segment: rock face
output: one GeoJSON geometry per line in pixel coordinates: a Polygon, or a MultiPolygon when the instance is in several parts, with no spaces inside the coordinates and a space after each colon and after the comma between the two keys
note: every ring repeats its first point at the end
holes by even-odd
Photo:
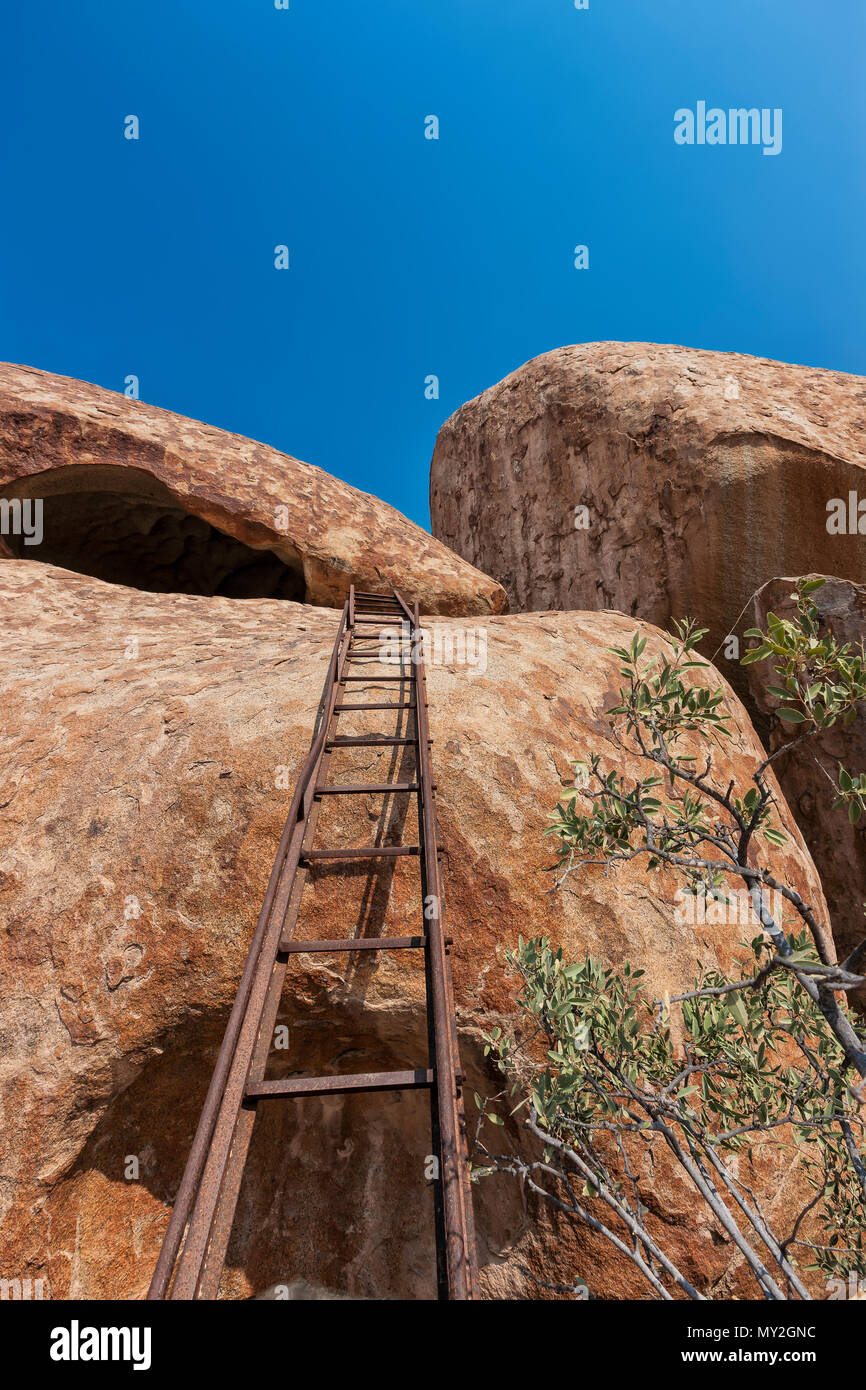
{"type": "MultiPolygon", "coordinates": [[[[854,775],[866,770],[866,737],[862,716],[848,729],[839,725],[778,758],[775,766],[780,785],[807,841],[824,888],[839,954],[843,958],[866,937],[866,828],[851,825],[844,810],[832,811],[833,787],[840,763],[854,775]]],[[[823,621],[840,643],[849,642],[857,650],[866,638],[866,587],[828,576],[822,588],[812,594],[823,621]]],[[[790,740],[790,734],[774,714],[780,702],[764,692],[765,683],[777,681],[769,661],[748,667],[751,699],[768,719],[767,740],[771,752],[790,740]]],[[[755,597],[748,626],[765,626],[768,610],[789,618],[796,607],[791,597],[797,579],[779,578],[765,584],[755,597]]],[[[860,988],[855,1001],[866,1009],[866,988],[860,988]]]]}
{"type": "Polygon", "coordinates": [[[866,497],[866,383],[862,378],[748,357],[672,346],[606,343],[565,347],[536,358],[459,409],[441,428],[430,469],[433,534],[504,584],[513,610],[616,608],[665,627],[672,616],[695,615],[710,631],[706,652],[714,652],[753,593],[773,575],[817,569],[866,583],[866,550],[859,535],[827,534],[828,502],[857,490],[866,497]]]}
{"type": "Polygon", "coordinates": [[[24,535],[5,537],[14,553],[141,589],[232,597],[273,597],[341,607],[351,581],[364,590],[387,591],[392,583],[427,611],[448,615],[500,612],[505,604],[501,589],[385,503],[277,450],[84,383],[25,367],[0,364],[0,498],[43,501],[43,535],[40,544],[25,543],[24,535]]]}
{"type": "MultiPolygon", "coordinates": [[[[51,1296],[142,1297],[152,1272],[300,764],[308,746],[337,620],[331,611],[294,604],[142,593],[29,562],[0,563],[0,699],[5,725],[0,750],[0,968],[3,980],[0,1061],[0,1267],[8,1277],[44,1278],[51,1296]]],[[[550,843],[542,834],[570,761],[594,748],[622,765],[601,711],[614,696],[618,665],[605,648],[631,636],[633,620],[611,613],[543,613],[450,624],[486,643],[486,663],[462,664],[446,651],[428,676],[445,888],[463,1057],[471,1088],[489,1095],[500,1087],[483,1060],[480,1031],[513,1015],[513,990],[502,955],[520,933],[548,934],[572,954],[640,963],[656,996],[692,982],[698,959],[728,966],[745,931],[738,926],[694,926],[675,918],[673,880],[650,880],[637,864],[586,870],[550,895],[550,843]]],[[[424,1101],[411,1094],[307,1100],[262,1108],[222,1292],[240,1298],[284,1284],[357,1297],[429,1297],[432,1292],[432,1226],[423,1164],[430,1144],[424,1101]]],[[[423,972],[409,952],[350,958],[298,956],[283,1003],[290,1071],[313,1073],[415,1066],[423,1059],[423,972]]],[[[475,1197],[483,1291],[487,1297],[547,1297],[520,1269],[557,1284],[583,1278],[600,1298],[643,1295],[630,1266],[589,1233],[529,1204],[511,1178],[485,1179],[475,1197]]],[[[315,869],[298,935],[408,934],[420,921],[416,868],[396,859],[391,878],[315,869]]],[[[702,1287],[744,1292],[730,1248],[705,1222],[678,1176],[644,1174],[678,1263],[702,1287]]],[[[364,844],[380,829],[397,842],[410,807],[371,796],[362,812],[324,803],[318,844],[364,844]]],[[[768,1145],[740,1159],[771,1207],[791,1189],[791,1151],[768,1145]]],[[[814,867],[783,801],[780,814],[791,838],[778,864],[823,917],[826,911],[814,867]]],[[[718,778],[745,777],[760,749],[742,708],[731,694],[736,731],[718,762],[718,778]]],[[[388,750],[352,749],[331,777],[378,782],[388,750]]]]}

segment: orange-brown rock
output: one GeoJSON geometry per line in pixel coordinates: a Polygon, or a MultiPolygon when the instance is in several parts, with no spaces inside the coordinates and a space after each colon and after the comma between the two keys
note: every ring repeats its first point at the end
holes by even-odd
{"type": "MultiPolygon", "coordinates": [[[[781,754],[775,761],[776,774],[789,805],[808,844],[824,888],[839,955],[843,958],[866,937],[866,826],[851,824],[844,809],[832,811],[840,762],[854,776],[866,770],[866,737],[862,715],[848,728],[838,725],[781,754]]],[[[823,586],[812,595],[823,623],[840,643],[849,643],[857,652],[866,638],[866,587],[828,576],[823,586]]],[[[775,752],[792,738],[791,730],[775,714],[780,702],[765,690],[767,682],[779,684],[770,661],[748,666],[750,697],[767,721],[766,736],[770,751],[775,752]]],[[[777,578],[763,586],[755,597],[746,626],[766,628],[766,617],[769,610],[783,617],[791,617],[796,605],[792,597],[797,579],[777,578]]],[[[866,988],[860,989],[855,997],[861,1007],[866,1007],[866,988]]]]}
{"type": "Polygon", "coordinates": [[[431,513],[433,534],[505,585],[512,610],[615,608],[666,627],[671,617],[693,615],[710,629],[707,654],[715,651],[756,589],[774,575],[821,570],[866,583],[866,552],[860,535],[827,533],[828,502],[857,491],[866,498],[866,383],[863,378],[745,356],[650,344],[600,343],[563,347],[532,360],[457,410],[439,432],[431,468],[431,513]]]}
{"type": "Polygon", "coordinates": [[[275,597],[341,607],[350,583],[367,590],[386,591],[393,584],[434,614],[498,613],[505,606],[502,589],[387,504],[273,448],[87,384],[23,366],[0,364],[0,498],[42,500],[44,534],[39,545],[10,534],[5,538],[21,558],[41,560],[110,581],[156,591],[241,597],[275,597]]]}
{"type": "MultiPolygon", "coordinates": [[[[0,1269],[6,1277],[46,1279],[51,1296],[141,1297],[149,1282],[298,770],[308,746],[337,620],[335,613],[292,603],[147,594],[27,561],[0,564],[0,703],[2,709],[0,846],[0,1058],[0,1269]]],[[[514,1015],[513,993],[502,955],[519,934],[548,934],[571,955],[640,963],[655,996],[692,982],[698,959],[729,966],[744,930],[677,921],[671,880],[650,879],[637,863],[581,872],[551,895],[550,841],[542,835],[571,759],[596,749],[613,764],[623,762],[602,715],[619,677],[607,644],[628,638],[633,620],[613,613],[541,613],[483,620],[487,666],[444,659],[429,670],[434,763],[462,1054],[471,1092],[499,1089],[482,1056],[481,1031],[514,1015]]],[[[424,1298],[432,1293],[430,1194],[423,1177],[429,1139],[424,1099],[411,1094],[307,1100],[262,1108],[222,1292],[236,1298],[297,1281],[356,1296],[424,1298]]],[[[408,951],[354,958],[298,957],[280,1015],[289,1029],[286,1067],[303,1073],[417,1066],[424,1058],[423,971],[408,951]]],[[[545,1297],[520,1267],[556,1284],[583,1278],[601,1298],[643,1295],[632,1267],[582,1229],[528,1202],[512,1178],[484,1179],[475,1195],[483,1289],[487,1297],[545,1297]]],[[[305,900],[301,935],[406,934],[419,924],[417,866],[397,859],[391,878],[318,867],[305,900]]],[[[663,1165],[643,1174],[654,1219],[687,1275],[707,1289],[744,1291],[730,1248],[701,1216],[689,1187],[663,1165]]],[[[361,811],[324,803],[318,843],[342,845],[413,834],[408,800],[369,798],[361,811]]],[[[793,1153],[768,1143],[755,1156],[749,1179],[773,1207],[791,1192],[793,1153]]],[[[780,815],[791,836],[778,865],[823,916],[821,886],[784,802],[780,815]]],[[[742,708],[731,694],[736,734],[720,755],[719,776],[745,778],[760,749],[742,708]]],[[[331,776],[379,782],[383,751],[354,749],[331,776]]],[[[464,618],[449,626],[464,634],[478,625],[464,618]]]]}

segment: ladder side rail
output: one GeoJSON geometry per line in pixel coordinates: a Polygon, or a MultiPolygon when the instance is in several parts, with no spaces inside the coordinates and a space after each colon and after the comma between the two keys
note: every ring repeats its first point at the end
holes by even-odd
{"type": "MultiPolygon", "coordinates": [[[[291,876],[296,869],[296,856],[292,853],[293,841],[298,842],[297,829],[306,814],[306,793],[324,746],[329,720],[323,717],[299,776],[257,923],[192,1145],[147,1297],[151,1301],[165,1298],[186,1226],[198,1193],[232,1065],[247,1013],[254,982],[275,903],[291,859],[291,876]]],[[[343,608],[326,678],[325,689],[331,695],[338,660],[347,630],[348,600],[343,608]]]]}
{"type": "MultiPolygon", "coordinates": [[[[474,1299],[478,1297],[474,1212],[467,1132],[462,1087],[456,1087],[456,1102],[459,1136],[459,1165],[463,1203],[463,1223],[461,1230],[465,1238],[468,1291],[464,1297],[474,1299]]],[[[450,939],[447,929],[446,911],[442,886],[442,875],[437,852],[436,863],[438,902],[441,935],[446,948],[444,953],[448,1023],[455,1068],[460,1068],[459,1044],[457,1035],[451,957],[447,947],[450,939]]],[[[426,725],[429,732],[429,709],[426,686],[426,667],[422,664],[419,670],[418,694],[424,705],[426,725]]],[[[438,836],[434,797],[432,801],[433,832],[438,836]]],[[[435,793],[436,786],[430,761],[431,790],[435,793]]]]}
{"type": "Polygon", "coordinates": [[[281,894],[271,915],[217,1119],[170,1297],[174,1299],[195,1299],[200,1290],[216,1214],[226,1189],[226,1174],[242,1110],[247,1076],[273,974],[273,969],[286,911],[294,890],[299,860],[307,829],[307,813],[312,802],[314,785],[332,719],[337,687],[337,667],[347,626],[342,621],[329,668],[325,709],[319,732],[304,767],[302,788],[297,789],[299,794],[298,817],[287,860],[286,891],[281,894]]]}
{"type": "Polygon", "coordinates": [[[435,914],[427,918],[434,1015],[437,1105],[440,1133],[442,1191],[446,1233],[448,1289],[450,1299],[465,1300],[471,1297],[469,1236],[464,1207],[465,1185],[462,1176],[463,1139],[457,1095],[458,1058],[452,1029],[453,1007],[450,996],[442,917],[442,896],[429,747],[430,743],[423,647],[421,638],[419,608],[416,600],[412,621],[412,660],[414,665],[416,693],[416,725],[418,740],[418,779],[421,785],[420,801],[424,824],[423,843],[425,895],[434,894],[435,914]]]}
{"type": "MultiPolygon", "coordinates": [[[[217,1297],[257,1114],[257,1103],[244,1100],[252,1082],[260,1082],[264,1077],[289,961],[288,957],[280,959],[286,941],[293,933],[300,909],[308,872],[300,860],[304,850],[312,844],[321,807],[315,791],[320,777],[327,774],[328,753],[326,736],[324,751],[316,767],[316,776],[309,780],[303,833],[299,853],[299,859],[288,904],[280,916],[280,931],[261,1010],[250,1064],[244,1079],[242,1099],[237,1113],[231,1146],[222,1175],[197,1285],[196,1297],[210,1300],[217,1297]]],[[[338,692],[349,645],[341,652],[335,674],[334,687],[338,692]]],[[[329,730],[335,722],[335,704],[329,698],[325,724],[329,730]]]]}
{"type": "Polygon", "coordinates": [[[418,603],[415,604],[415,613],[408,605],[399,592],[395,588],[394,595],[401,611],[405,619],[411,627],[417,622],[417,615],[418,603]]]}

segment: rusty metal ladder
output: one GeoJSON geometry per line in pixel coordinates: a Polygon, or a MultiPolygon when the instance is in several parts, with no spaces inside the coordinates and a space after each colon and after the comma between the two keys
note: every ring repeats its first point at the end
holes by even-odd
{"type": "Polygon", "coordinates": [[[259,1104],[308,1096],[423,1089],[429,1093],[433,1150],[439,1170],[433,1182],[437,1290],[439,1299],[472,1299],[475,1295],[474,1238],[463,1102],[448,945],[445,935],[423,651],[418,603],[411,609],[395,589],[390,595],[356,592],[351,586],[342,614],[327,673],[320,724],[298,779],[266,894],[148,1294],[148,1299],[216,1299],[259,1104]],[[265,1074],[288,963],[295,953],[368,951],[373,950],[422,950],[425,956],[428,1056],[427,1069],[266,1081],[265,1074]],[[292,940],[310,864],[323,859],[388,861],[398,856],[418,856],[424,932],[413,937],[292,940]],[[315,849],[313,843],[322,797],[332,795],[371,795],[417,794],[419,838],[416,845],[376,845],[347,849],[315,849]],[[399,745],[415,748],[415,781],[326,785],[331,751],[347,747],[389,747],[399,745]],[[340,738],[335,729],[342,712],[389,709],[414,714],[415,734],[391,737],[373,734],[340,738]],[[376,661],[376,644],[397,627],[400,674],[366,675],[348,668],[376,661]],[[397,702],[350,702],[347,686],[399,683],[397,702]]]}

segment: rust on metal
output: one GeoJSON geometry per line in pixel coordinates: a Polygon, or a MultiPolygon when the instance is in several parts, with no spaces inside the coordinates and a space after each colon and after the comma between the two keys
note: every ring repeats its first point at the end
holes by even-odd
{"type": "Polygon", "coordinates": [[[402,857],[420,854],[420,845],[376,845],[341,849],[325,849],[304,851],[301,857],[302,862],[311,862],[347,859],[351,860],[384,857],[402,857]]]}
{"type": "Polygon", "coordinates": [[[358,794],[404,794],[418,791],[420,784],[416,783],[396,783],[361,783],[339,784],[331,786],[316,786],[315,796],[358,794]]]}
{"type": "Polygon", "coordinates": [[[286,942],[281,942],[280,950],[289,953],[305,954],[309,953],[341,951],[391,950],[396,949],[424,948],[426,938],[418,936],[400,938],[359,938],[337,939],[296,939],[286,942]]]}
{"type": "Polygon", "coordinates": [[[439,1298],[463,1300],[475,1298],[474,1231],[460,1068],[442,889],[424,664],[418,604],[411,608],[395,589],[390,596],[351,589],[342,611],[325,681],[321,718],[298,778],[278,851],[148,1295],[151,1300],[216,1298],[259,1104],[301,1097],[420,1089],[429,1092],[433,1150],[438,1159],[438,1176],[433,1180],[437,1289],[439,1298]],[[428,1067],[419,1069],[340,1076],[264,1079],[285,974],[292,957],[305,953],[418,949],[424,952],[427,1006],[428,1067]],[[350,866],[356,860],[387,860],[414,856],[419,862],[425,934],[403,938],[295,939],[293,935],[307,878],[316,862],[350,866]],[[312,847],[323,795],[415,794],[418,804],[418,845],[363,845],[340,850],[312,847]],[[326,784],[329,764],[334,749],[409,746],[415,749],[416,772],[412,782],[326,784]],[[409,669],[389,675],[350,675],[346,666],[371,660],[373,634],[357,635],[358,626],[399,627],[411,656],[409,669]],[[336,736],[336,720],[346,710],[412,709],[416,728],[412,736],[336,736]],[[351,680],[372,686],[399,681],[407,686],[412,698],[391,703],[344,704],[339,694],[351,680]]]}
{"type": "Polygon", "coordinates": [[[266,1081],[253,1084],[247,1088],[246,1101],[253,1101],[289,1096],[306,1097],[324,1094],[347,1094],[357,1091],[372,1093],[394,1090],[406,1090],[431,1087],[434,1082],[434,1072],[429,1069],[384,1073],[367,1073],[352,1075],[300,1078],[266,1081]]]}

